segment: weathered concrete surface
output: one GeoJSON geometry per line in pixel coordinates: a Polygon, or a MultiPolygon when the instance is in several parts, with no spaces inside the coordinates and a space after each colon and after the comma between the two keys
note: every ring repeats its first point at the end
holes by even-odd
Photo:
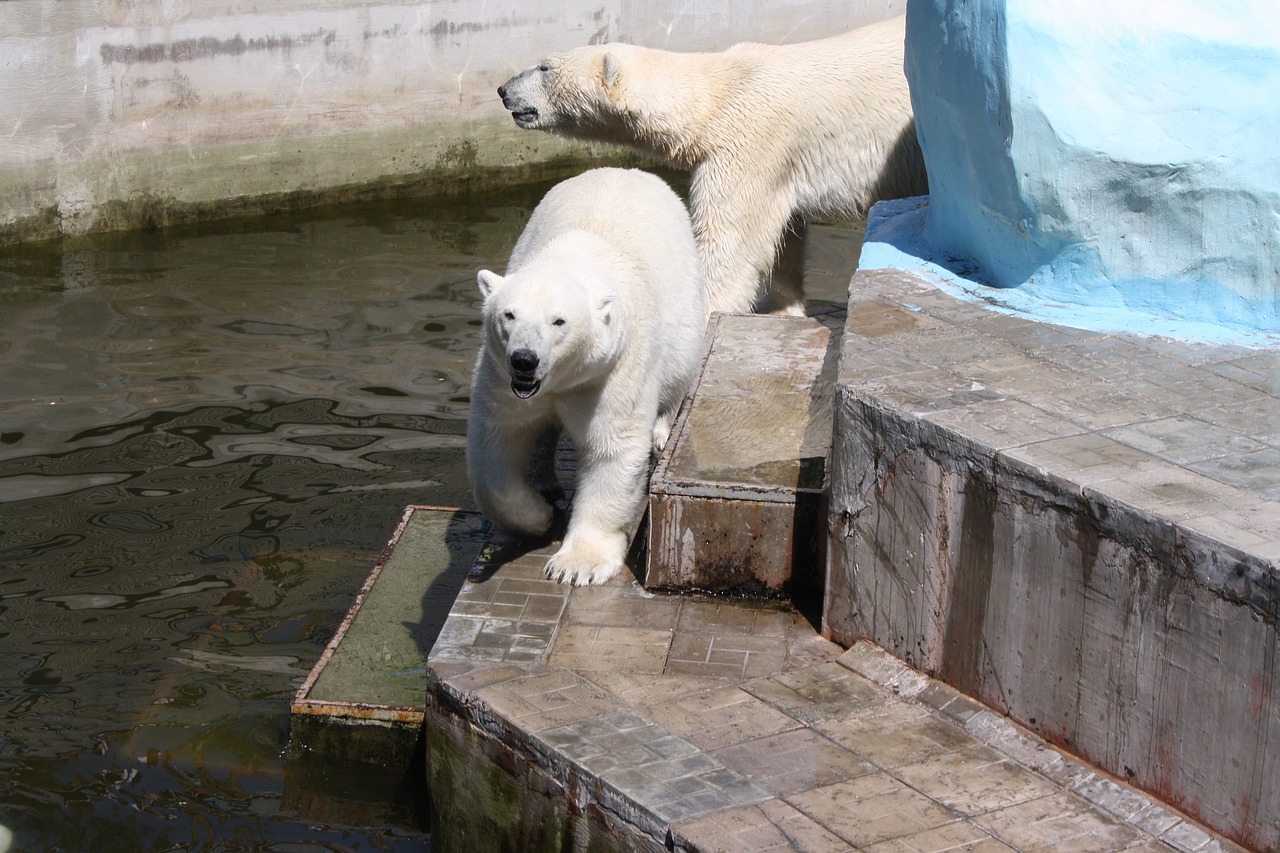
{"type": "Polygon", "coordinates": [[[407,509],[399,525],[340,626],[291,703],[291,750],[331,759],[377,764],[403,771],[409,767],[424,719],[425,660],[484,541],[489,525],[478,513],[455,509],[412,506],[407,509]]]}
{"type": "Polygon", "coordinates": [[[921,675],[867,642],[845,650],[819,636],[810,621],[791,608],[682,595],[650,595],[629,573],[596,587],[571,587],[544,579],[540,571],[554,543],[535,549],[492,538],[429,657],[427,716],[430,787],[439,813],[432,850],[770,851],[787,850],[873,851],[1128,851],[1140,853],[1240,851],[1234,846],[1149,797],[1059,752],[1034,735],[948,686],[921,675]]]}
{"type": "Polygon", "coordinates": [[[648,542],[645,587],[775,595],[801,587],[820,589],[825,513],[822,497],[831,433],[831,403],[837,351],[839,312],[816,318],[788,318],[717,313],[709,326],[702,369],[650,480],[648,542]]]}
{"type": "Polygon", "coordinates": [[[71,3],[55,0],[6,0],[0,11],[0,243],[157,225],[369,197],[459,191],[555,177],[623,154],[573,145],[516,128],[494,92],[502,81],[547,53],[592,41],[623,40],[676,49],[720,49],[740,39],[796,41],[829,34],[902,12],[905,0],[866,0],[857,3],[719,2],[699,4],[565,1],[552,7],[497,7],[479,0],[396,3],[359,0],[288,0],[267,4],[249,0],[113,0],[71,3]]]}
{"type": "Polygon", "coordinates": [[[1028,321],[955,299],[910,273],[859,270],[853,282],[836,392],[828,580],[824,622],[828,634],[844,644],[868,637],[908,663],[959,688],[1121,778],[1125,778],[1256,850],[1280,850],[1280,634],[1280,383],[1280,352],[1098,333],[1028,321]]]}
{"type": "Polygon", "coordinates": [[[446,853],[450,851],[517,850],[527,853],[555,853],[569,849],[599,853],[621,851],[628,853],[659,853],[667,848],[646,835],[637,833],[624,819],[593,802],[580,806],[578,797],[557,775],[548,773],[540,763],[502,737],[491,737],[472,726],[465,716],[437,710],[433,703],[428,754],[430,788],[439,794],[433,804],[431,849],[446,853]]]}

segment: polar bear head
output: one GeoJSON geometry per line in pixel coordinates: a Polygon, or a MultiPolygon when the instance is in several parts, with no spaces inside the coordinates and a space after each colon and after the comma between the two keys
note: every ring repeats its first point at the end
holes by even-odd
{"type": "Polygon", "coordinates": [[[517,125],[522,128],[574,135],[586,128],[598,125],[610,118],[615,86],[620,66],[616,55],[604,47],[588,46],[553,55],[514,76],[498,88],[498,93],[517,125]]]}
{"type": "Polygon", "coordinates": [[[698,124],[697,115],[705,109],[693,75],[682,75],[672,66],[687,63],[692,56],[625,44],[607,44],[581,47],[555,54],[510,78],[497,92],[519,128],[541,130],[563,137],[630,146],[676,159],[690,129],[698,124]]]}
{"type": "Polygon", "coordinates": [[[601,293],[595,282],[580,280],[578,271],[537,269],[517,272],[504,277],[485,269],[478,272],[477,280],[483,299],[484,346],[495,367],[510,378],[510,388],[517,398],[529,399],[543,390],[554,392],[569,389],[596,378],[611,365],[619,345],[618,324],[614,315],[615,299],[610,292],[601,293]]]}

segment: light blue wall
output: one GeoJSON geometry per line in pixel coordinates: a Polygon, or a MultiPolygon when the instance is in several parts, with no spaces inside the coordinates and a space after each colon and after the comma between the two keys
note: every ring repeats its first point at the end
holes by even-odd
{"type": "Polygon", "coordinates": [[[1000,287],[1021,289],[1017,300],[1196,322],[1209,321],[1255,330],[1280,331],[1280,158],[1280,16],[1273,0],[1237,0],[1229,4],[1204,0],[914,0],[908,7],[907,66],[920,137],[930,174],[931,201],[924,222],[923,241],[936,260],[1000,287]]]}

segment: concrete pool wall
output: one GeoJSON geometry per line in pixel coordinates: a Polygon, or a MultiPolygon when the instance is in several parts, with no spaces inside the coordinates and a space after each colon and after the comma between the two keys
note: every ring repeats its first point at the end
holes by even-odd
{"type": "Polygon", "coordinates": [[[625,41],[678,50],[718,50],[743,39],[786,42],[822,37],[903,11],[905,0],[676,3],[568,0],[553,5],[495,4],[472,0],[390,4],[357,0],[282,0],[268,4],[247,0],[105,0],[71,3],[48,0],[8,0],[0,9],[0,244],[282,210],[332,201],[466,191],[567,175],[590,163],[624,157],[619,151],[574,145],[516,128],[494,93],[498,84],[547,53],[591,42],[625,41]]]}

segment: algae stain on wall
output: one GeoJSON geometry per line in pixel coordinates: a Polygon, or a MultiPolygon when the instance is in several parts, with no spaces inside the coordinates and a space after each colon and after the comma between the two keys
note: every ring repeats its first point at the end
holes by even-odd
{"type": "Polygon", "coordinates": [[[624,154],[519,131],[502,108],[494,90],[515,71],[552,51],[600,40],[629,40],[685,49],[720,49],[735,40],[796,41],[851,28],[902,9],[902,0],[809,4],[802,16],[789,4],[711,2],[690,10],[681,4],[567,0],[551,9],[496,10],[483,0],[386,4],[361,0],[281,0],[270,5],[237,0],[105,0],[72,4],[53,0],[5,0],[0,7],[6,62],[0,65],[0,210],[0,244],[112,229],[149,226],[365,197],[458,192],[497,184],[536,181],[592,165],[635,161],[624,154]]]}

